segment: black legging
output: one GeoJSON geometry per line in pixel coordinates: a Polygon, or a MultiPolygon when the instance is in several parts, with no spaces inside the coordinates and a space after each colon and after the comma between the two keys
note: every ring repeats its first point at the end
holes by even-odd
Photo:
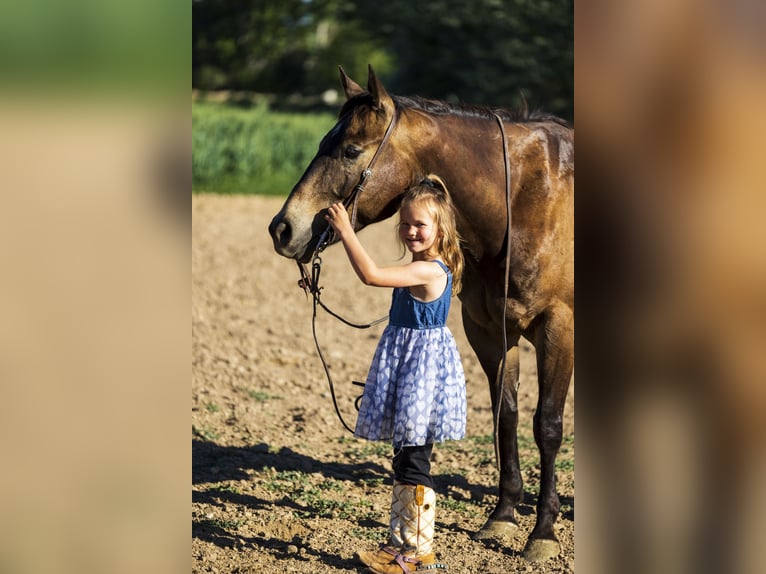
{"type": "Polygon", "coordinates": [[[434,444],[427,444],[422,446],[403,447],[400,449],[395,449],[392,464],[394,473],[394,477],[397,482],[410,485],[416,485],[421,484],[433,489],[433,481],[430,472],[430,458],[434,444]]]}

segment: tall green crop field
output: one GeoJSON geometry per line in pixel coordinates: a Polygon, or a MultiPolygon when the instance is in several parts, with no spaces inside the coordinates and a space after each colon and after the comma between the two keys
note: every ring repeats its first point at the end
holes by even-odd
{"type": "Polygon", "coordinates": [[[316,153],[320,141],[336,122],[335,116],[329,113],[291,113],[273,112],[264,104],[248,108],[240,108],[224,104],[196,102],[192,105],[193,151],[193,191],[202,192],[287,195],[316,153]]]}

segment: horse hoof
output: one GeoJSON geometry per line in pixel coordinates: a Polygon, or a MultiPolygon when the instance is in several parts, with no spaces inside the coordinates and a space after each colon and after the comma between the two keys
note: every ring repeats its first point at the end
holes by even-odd
{"type": "Polygon", "coordinates": [[[534,562],[543,561],[556,556],[560,553],[561,549],[558,541],[549,539],[529,539],[523,552],[523,556],[527,561],[534,562]]]}
{"type": "Polygon", "coordinates": [[[479,531],[475,533],[473,538],[476,540],[482,540],[491,538],[506,539],[511,539],[517,534],[519,529],[518,525],[512,522],[500,521],[487,521],[483,527],[479,531]]]}

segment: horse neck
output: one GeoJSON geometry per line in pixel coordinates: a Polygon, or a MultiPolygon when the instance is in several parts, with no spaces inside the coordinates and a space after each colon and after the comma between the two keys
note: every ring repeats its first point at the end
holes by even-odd
{"type": "MultiPolygon", "coordinates": [[[[507,224],[505,175],[502,139],[500,129],[496,121],[479,118],[452,116],[430,116],[429,135],[415,140],[419,142],[415,153],[420,169],[425,173],[436,173],[445,180],[456,209],[458,230],[473,254],[479,258],[496,255],[502,250],[507,224]]],[[[515,131],[510,124],[505,130],[515,131]]]]}

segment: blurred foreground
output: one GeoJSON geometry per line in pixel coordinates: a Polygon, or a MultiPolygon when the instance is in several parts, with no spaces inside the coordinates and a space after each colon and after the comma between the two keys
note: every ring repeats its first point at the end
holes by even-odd
{"type": "Polygon", "coordinates": [[[576,120],[578,131],[577,275],[579,404],[576,425],[578,430],[577,485],[579,509],[575,553],[580,573],[637,572],[763,572],[761,545],[766,533],[766,458],[764,454],[764,407],[766,403],[766,234],[761,135],[766,127],[766,54],[762,35],[766,13],[761,2],[651,2],[579,2],[576,11],[576,120]]]}

